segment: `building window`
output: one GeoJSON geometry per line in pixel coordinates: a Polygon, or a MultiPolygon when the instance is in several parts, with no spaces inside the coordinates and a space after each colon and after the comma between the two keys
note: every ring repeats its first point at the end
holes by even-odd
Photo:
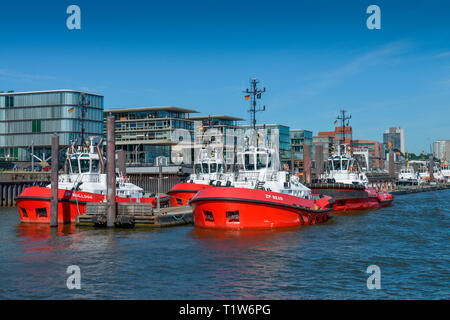
{"type": "Polygon", "coordinates": [[[5,103],[6,107],[13,107],[14,105],[14,96],[5,96],[5,103]]]}
{"type": "Polygon", "coordinates": [[[40,133],[41,131],[41,120],[33,120],[32,123],[32,132],[35,133],[40,133]]]}

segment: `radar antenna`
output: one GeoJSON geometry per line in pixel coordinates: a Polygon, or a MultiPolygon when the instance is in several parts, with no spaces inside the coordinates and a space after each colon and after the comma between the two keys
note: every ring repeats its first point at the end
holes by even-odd
{"type": "Polygon", "coordinates": [[[251,126],[252,124],[254,130],[256,130],[256,113],[259,112],[265,111],[266,107],[264,104],[262,108],[260,107],[257,108],[257,100],[261,99],[262,94],[266,92],[266,88],[260,89],[257,86],[259,82],[259,80],[255,78],[251,78],[253,79],[250,79],[250,88],[248,88],[242,93],[245,93],[245,99],[250,101],[250,108],[248,111],[250,114],[250,118],[251,126]]]}

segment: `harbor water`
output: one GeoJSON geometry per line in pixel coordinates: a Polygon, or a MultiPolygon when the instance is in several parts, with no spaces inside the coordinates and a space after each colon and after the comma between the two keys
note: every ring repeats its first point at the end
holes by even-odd
{"type": "Polygon", "coordinates": [[[449,240],[450,190],[437,191],[395,196],[393,206],[370,211],[337,215],[324,224],[286,230],[226,232],[203,230],[188,226],[146,230],[118,229],[113,230],[85,228],[67,225],[51,231],[49,225],[32,225],[20,224],[16,208],[0,208],[0,299],[450,299],[450,259],[449,240]],[[81,273],[81,289],[69,290],[66,285],[68,276],[67,268],[72,265],[79,266],[81,273]],[[367,286],[367,269],[371,264],[380,267],[381,289],[369,290],[367,286]]]}

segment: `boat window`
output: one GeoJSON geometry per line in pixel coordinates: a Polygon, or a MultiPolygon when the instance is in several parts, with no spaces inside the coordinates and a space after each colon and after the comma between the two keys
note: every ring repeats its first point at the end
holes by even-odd
{"type": "Polygon", "coordinates": [[[98,172],[99,170],[99,160],[92,160],[92,172],[98,172]]]}
{"type": "Polygon", "coordinates": [[[74,173],[79,173],[78,168],[78,160],[76,159],[70,159],[71,166],[73,174],[74,173]]]}
{"type": "Polygon", "coordinates": [[[341,166],[340,161],[339,159],[335,159],[334,162],[334,170],[341,170],[341,166]]]}
{"type": "Polygon", "coordinates": [[[88,159],[80,159],[80,167],[81,173],[85,173],[89,172],[89,164],[90,160],[88,159]]]}
{"type": "Polygon", "coordinates": [[[218,172],[222,172],[223,168],[223,165],[222,164],[218,164],[218,172]]]}
{"type": "Polygon", "coordinates": [[[208,164],[206,163],[202,163],[203,174],[204,173],[209,173],[209,171],[208,164]]]}
{"type": "Polygon", "coordinates": [[[211,163],[210,166],[210,172],[213,173],[217,172],[217,164],[215,163],[211,163]]]}
{"type": "Polygon", "coordinates": [[[202,173],[202,169],[200,164],[195,164],[195,172],[196,174],[200,174],[202,173]]]}
{"type": "Polygon", "coordinates": [[[259,170],[265,168],[267,163],[267,155],[265,154],[257,154],[257,170],[259,170]]]}
{"type": "Polygon", "coordinates": [[[39,218],[40,217],[47,217],[47,209],[45,208],[38,208],[37,207],[36,212],[39,218]]]}
{"type": "Polygon", "coordinates": [[[332,171],[333,169],[333,162],[334,161],[330,160],[328,162],[328,171],[332,171]]]}
{"type": "Polygon", "coordinates": [[[342,162],[342,170],[347,170],[348,166],[348,161],[347,159],[343,159],[342,162]]]}
{"type": "Polygon", "coordinates": [[[254,160],[252,156],[253,155],[247,154],[245,154],[245,166],[246,170],[254,170],[255,168],[254,164],[254,160]]]}

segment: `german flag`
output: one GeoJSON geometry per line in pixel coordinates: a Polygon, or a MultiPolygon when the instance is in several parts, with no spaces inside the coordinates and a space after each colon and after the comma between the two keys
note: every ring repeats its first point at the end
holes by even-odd
{"type": "Polygon", "coordinates": [[[250,95],[246,95],[244,98],[247,100],[250,100],[250,95]]]}
{"type": "Polygon", "coordinates": [[[73,107],[69,109],[68,112],[71,113],[75,112],[75,108],[73,107]]]}

